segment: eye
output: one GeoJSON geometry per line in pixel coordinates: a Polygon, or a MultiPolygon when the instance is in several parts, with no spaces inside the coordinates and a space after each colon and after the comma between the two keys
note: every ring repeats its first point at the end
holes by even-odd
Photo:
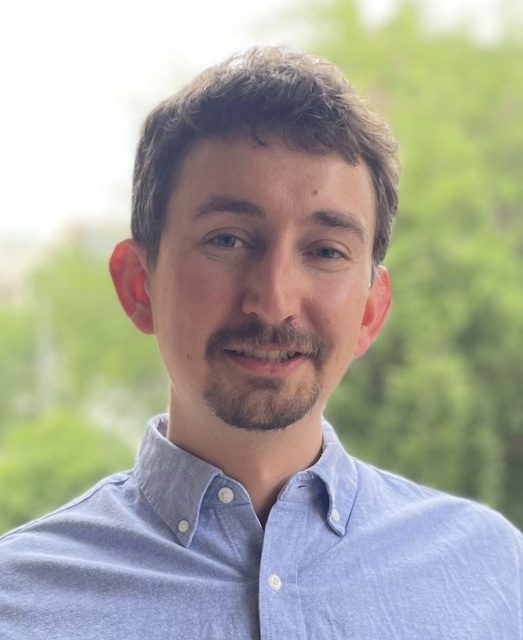
{"type": "Polygon", "coordinates": [[[318,247],[311,250],[311,256],[327,261],[348,260],[348,256],[340,250],[334,248],[329,246],[322,247],[318,247]]]}
{"type": "Polygon", "coordinates": [[[209,244],[222,248],[233,249],[237,249],[244,248],[246,245],[244,241],[235,236],[231,234],[220,234],[216,236],[209,240],[209,244]]]}

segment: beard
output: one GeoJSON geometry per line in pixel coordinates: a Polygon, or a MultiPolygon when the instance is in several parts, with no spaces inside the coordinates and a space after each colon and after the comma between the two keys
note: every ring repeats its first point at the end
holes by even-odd
{"type": "Polygon", "coordinates": [[[207,405],[216,416],[231,426],[241,429],[253,431],[267,431],[280,430],[300,420],[314,408],[323,387],[323,365],[327,352],[326,342],[319,337],[303,333],[290,324],[279,327],[265,327],[256,322],[236,328],[221,329],[211,336],[207,344],[206,358],[210,366],[204,396],[207,405]],[[310,380],[297,384],[286,378],[271,378],[248,376],[240,386],[220,375],[214,366],[219,357],[223,357],[227,347],[239,341],[243,344],[248,343],[256,349],[268,344],[294,350],[311,360],[314,367],[314,377],[310,380]]]}
{"type": "Polygon", "coordinates": [[[254,431],[261,431],[280,430],[300,420],[313,409],[318,399],[322,386],[320,379],[315,379],[308,384],[304,384],[293,390],[284,389],[285,380],[269,380],[257,378],[251,378],[245,383],[243,391],[230,389],[219,380],[209,381],[205,392],[205,401],[215,415],[229,425],[242,429],[254,431]],[[269,387],[268,383],[273,383],[274,387],[269,387]]]}

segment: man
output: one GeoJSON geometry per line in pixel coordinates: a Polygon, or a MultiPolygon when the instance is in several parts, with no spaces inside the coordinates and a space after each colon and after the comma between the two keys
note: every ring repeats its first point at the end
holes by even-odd
{"type": "Polygon", "coordinates": [[[145,123],[135,164],[131,239],[118,244],[111,259],[111,273],[122,307],[141,332],[154,334],[170,380],[170,413],[150,421],[133,472],[116,474],[68,505],[5,536],[0,547],[0,637],[14,640],[59,638],[104,639],[182,638],[419,639],[522,639],[523,542],[521,535],[498,514],[471,502],[447,496],[378,470],[347,455],[321,413],[352,359],[365,353],[385,322],[390,306],[390,283],[383,261],[397,204],[397,150],[387,128],[332,66],[311,57],[268,49],[254,50],[206,72],[152,112],[145,123]]]}

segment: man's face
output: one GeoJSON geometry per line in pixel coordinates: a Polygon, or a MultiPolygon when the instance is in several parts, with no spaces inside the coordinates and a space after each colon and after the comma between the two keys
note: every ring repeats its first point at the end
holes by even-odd
{"type": "Polygon", "coordinates": [[[227,423],[245,429],[279,429],[310,416],[315,420],[352,359],[364,351],[380,327],[368,329],[377,304],[384,321],[388,307],[388,281],[383,270],[371,289],[371,257],[375,213],[374,194],[368,170],[364,165],[352,166],[337,155],[317,155],[287,149],[278,138],[271,138],[268,147],[257,146],[247,135],[228,139],[205,139],[192,146],[178,171],[175,188],[169,200],[158,260],[146,281],[159,348],[171,380],[173,409],[194,417],[210,412],[227,423]]]}

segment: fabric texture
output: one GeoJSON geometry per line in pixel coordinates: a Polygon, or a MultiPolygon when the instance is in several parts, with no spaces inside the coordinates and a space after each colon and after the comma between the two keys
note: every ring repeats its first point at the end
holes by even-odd
{"type": "Polygon", "coordinates": [[[133,470],[107,477],[87,493],[54,512],[5,535],[0,541],[0,639],[5,640],[165,640],[169,639],[310,640],[523,640],[523,536],[502,517],[486,507],[420,486],[347,456],[331,427],[325,422],[323,452],[316,465],[292,477],[282,490],[263,531],[244,488],[221,471],[173,445],[166,438],[167,415],[150,421],[133,470]]]}

